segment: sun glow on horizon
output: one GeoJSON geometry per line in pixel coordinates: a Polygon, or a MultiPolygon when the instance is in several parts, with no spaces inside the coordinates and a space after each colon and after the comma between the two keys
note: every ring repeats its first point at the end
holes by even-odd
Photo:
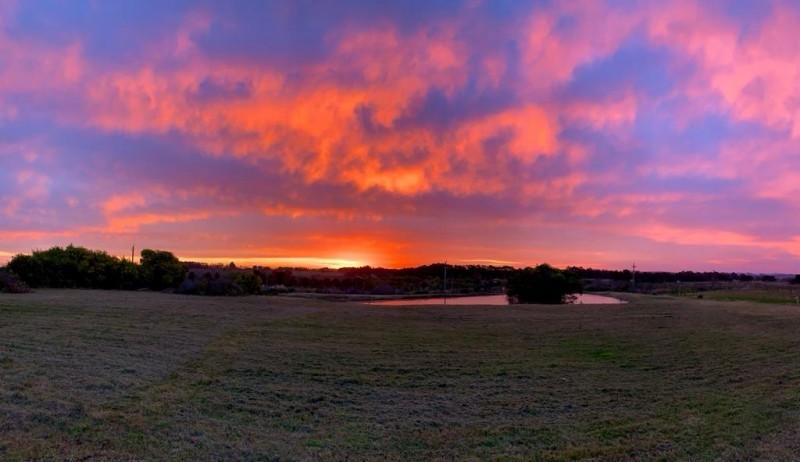
{"type": "Polygon", "coordinates": [[[491,259],[459,259],[458,262],[469,265],[478,265],[501,266],[508,266],[517,267],[521,265],[521,262],[517,261],[511,261],[491,259]]]}
{"type": "Polygon", "coordinates": [[[257,266],[268,267],[284,267],[321,268],[339,269],[340,268],[369,266],[369,264],[362,261],[354,260],[331,258],[299,257],[234,257],[230,258],[216,257],[197,257],[177,256],[182,261],[187,261],[211,264],[219,264],[226,265],[232,262],[238,267],[244,268],[257,266]]]}
{"type": "Polygon", "coordinates": [[[3,251],[0,251],[0,266],[3,266],[8,263],[14,255],[17,255],[15,253],[3,251]]]}

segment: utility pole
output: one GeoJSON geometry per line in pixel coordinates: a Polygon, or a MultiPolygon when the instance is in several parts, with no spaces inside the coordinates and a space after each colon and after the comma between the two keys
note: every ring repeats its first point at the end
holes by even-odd
{"type": "Polygon", "coordinates": [[[635,291],[635,280],[636,270],[636,266],[635,261],[632,266],[632,290],[635,291]]]}
{"type": "Polygon", "coordinates": [[[135,245],[133,245],[131,249],[131,263],[134,263],[134,259],[135,245]]]}
{"type": "Polygon", "coordinates": [[[443,292],[446,292],[447,274],[447,261],[445,261],[444,264],[444,271],[443,288],[443,292]]]}
{"type": "Polygon", "coordinates": [[[445,259],[444,266],[444,270],[443,289],[443,296],[444,304],[446,304],[446,287],[447,279],[446,281],[447,275],[447,262],[445,259]]]}

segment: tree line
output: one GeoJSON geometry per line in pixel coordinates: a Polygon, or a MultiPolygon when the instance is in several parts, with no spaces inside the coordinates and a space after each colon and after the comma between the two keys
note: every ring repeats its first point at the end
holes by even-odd
{"type": "MultiPolygon", "coordinates": [[[[636,271],[635,278],[636,282],[650,283],[703,282],[725,282],[740,281],[745,282],[757,280],[768,282],[776,282],[776,277],[772,275],[755,275],[748,273],[726,272],[719,272],[715,271],[707,272],[683,271],[676,272],[656,271],[636,271]]],[[[570,266],[565,269],[583,279],[598,280],[602,279],[616,281],[633,281],[634,275],[631,270],[612,270],[588,268],[570,266]]]]}
{"type": "Polygon", "coordinates": [[[139,264],[112,256],[103,251],[91,250],[81,247],[70,245],[64,248],[56,247],[45,250],[36,250],[29,255],[21,254],[14,256],[5,267],[6,278],[17,278],[30,287],[132,290],[143,288],[154,290],[161,290],[179,286],[186,275],[186,268],[171,252],[159,250],[145,249],[141,251],[139,264]]]}
{"type": "Polygon", "coordinates": [[[465,293],[488,292],[501,293],[508,284],[508,295],[513,302],[526,303],[561,303],[569,300],[570,294],[582,291],[581,280],[572,272],[558,270],[547,265],[519,270],[510,267],[470,266],[448,266],[449,283],[444,280],[445,264],[438,264],[395,270],[381,268],[361,267],[318,272],[317,277],[296,277],[292,269],[237,269],[233,263],[226,267],[205,265],[197,263],[183,263],[169,251],[142,249],[139,263],[109,255],[105,252],[70,245],[64,248],[57,247],[14,256],[0,273],[0,289],[9,292],[25,292],[31,287],[91,289],[133,290],[145,288],[152,290],[174,290],[181,293],[204,295],[237,295],[254,294],[297,287],[312,291],[387,294],[428,293],[465,293]]]}
{"type": "MultiPolygon", "coordinates": [[[[32,287],[106,289],[123,290],[172,290],[182,293],[204,295],[238,295],[295,291],[346,294],[400,295],[413,294],[508,294],[512,299],[524,302],[538,296],[536,303],[552,302],[584,289],[625,291],[633,289],[633,273],[629,270],[609,270],[575,267],[559,270],[546,264],[531,268],[517,269],[510,266],[462,265],[429,264],[411,268],[391,269],[366,266],[334,269],[280,268],[259,267],[244,269],[233,265],[211,265],[195,262],[182,262],[169,251],[144,249],[138,263],[109,255],[105,252],[69,245],[14,256],[0,272],[0,292],[23,292],[32,287]]],[[[774,276],[733,273],[684,271],[680,272],[636,272],[636,288],[649,284],[684,282],[775,280],[774,276]]],[[[800,276],[791,282],[800,283],[800,276]]]]}

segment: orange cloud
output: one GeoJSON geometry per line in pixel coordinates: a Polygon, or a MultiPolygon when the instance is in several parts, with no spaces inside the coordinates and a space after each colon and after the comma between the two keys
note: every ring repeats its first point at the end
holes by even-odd
{"type": "MultiPolygon", "coordinates": [[[[189,57],[187,67],[157,72],[151,67],[96,77],[87,88],[91,124],[109,131],[164,133],[171,130],[183,131],[212,155],[232,155],[255,159],[266,157],[279,160],[287,172],[300,172],[308,182],[327,181],[350,183],[362,189],[377,187],[390,192],[411,195],[436,189],[463,194],[478,188],[487,192],[505,190],[504,182],[485,176],[487,166],[480,145],[496,137],[506,137],[504,155],[528,162],[541,155],[552,155],[559,148],[557,116],[541,106],[530,104],[472,119],[441,133],[432,127],[401,128],[395,125],[432,89],[440,89],[451,95],[465,84],[467,58],[462,43],[456,40],[454,30],[445,26],[432,33],[426,30],[403,38],[391,27],[364,31],[356,30],[343,32],[329,61],[305,69],[304,82],[296,86],[280,74],[256,64],[220,65],[191,54],[195,48],[185,44],[180,51],[189,57]],[[204,81],[225,82],[250,82],[249,97],[236,100],[203,101],[192,98],[204,81]],[[360,108],[367,108],[380,133],[369,133],[357,116],[360,108]],[[420,152],[417,161],[395,161],[398,153],[420,152]],[[338,74],[358,73],[357,85],[339,79],[338,74]],[[466,163],[467,168],[454,169],[454,163],[466,163]]],[[[183,33],[181,40],[185,42],[191,36],[183,33]]]]}
{"type": "Polygon", "coordinates": [[[130,208],[144,206],[147,202],[143,193],[136,192],[132,193],[112,196],[103,202],[102,206],[106,214],[112,214],[130,208]]]}
{"type": "Polygon", "coordinates": [[[104,232],[121,233],[128,233],[132,231],[139,230],[142,226],[154,224],[173,223],[185,223],[209,218],[211,214],[207,212],[196,212],[192,213],[168,213],[160,214],[152,213],[134,214],[123,216],[115,216],[108,221],[108,227],[103,229],[104,232]]]}

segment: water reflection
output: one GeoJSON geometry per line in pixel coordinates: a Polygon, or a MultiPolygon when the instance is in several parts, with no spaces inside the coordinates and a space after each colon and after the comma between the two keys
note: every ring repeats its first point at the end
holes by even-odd
{"type": "MultiPolygon", "coordinates": [[[[441,297],[433,298],[374,301],[368,303],[372,305],[397,306],[422,305],[508,305],[508,301],[505,295],[488,295],[485,296],[449,297],[445,299],[441,297]]],[[[628,302],[615,298],[593,294],[582,294],[577,296],[575,304],[619,304],[628,302]]]]}

